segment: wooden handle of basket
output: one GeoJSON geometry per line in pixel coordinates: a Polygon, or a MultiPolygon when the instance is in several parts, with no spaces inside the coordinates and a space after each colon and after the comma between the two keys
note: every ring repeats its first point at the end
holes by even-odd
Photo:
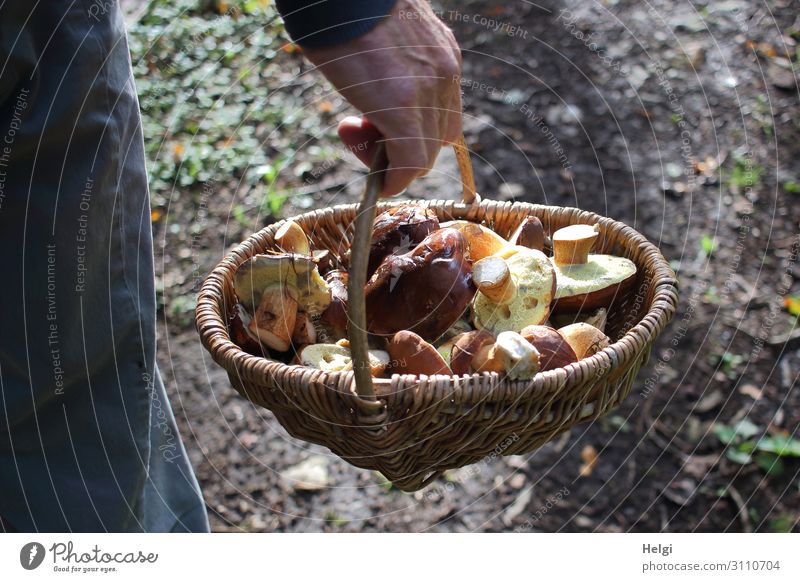
{"type": "MultiPolygon", "coordinates": [[[[367,399],[375,399],[369,362],[365,294],[368,260],[374,222],[376,214],[376,204],[382,189],[388,162],[385,143],[379,142],[375,151],[364,191],[355,221],[354,234],[351,251],[348,286],[348,336],[353,367],[356,392],[360,397],[367,399]]],[[[465,204],[473,204],[477,198],[475,191],[472,168],[467,147],[462,135],[454,146],[462,181],[463,199],[465,204]]]]}

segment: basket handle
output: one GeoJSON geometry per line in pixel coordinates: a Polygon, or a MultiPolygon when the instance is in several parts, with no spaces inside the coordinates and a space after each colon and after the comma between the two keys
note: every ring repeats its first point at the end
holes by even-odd
{"type": "MultiPolygon", "coordinates": [[[[368,260],[374,222],[376,214],[376,204],[383,186],[386,171],[388,167],[388,159],[384,142],[379,142],[376,148],[354,225],[354,237],[352,242],[348,285],[348,335],[353,366],[356,393],[362,398],[371,400],[375,398],[369,361],[366,317],[365,292],[368,260]]],[[[453,144],[461,178],[464,204],[472,204],[479,200],[475,190],[473,173],[467,145],[462,134],[458,141],[453,144]]]]}

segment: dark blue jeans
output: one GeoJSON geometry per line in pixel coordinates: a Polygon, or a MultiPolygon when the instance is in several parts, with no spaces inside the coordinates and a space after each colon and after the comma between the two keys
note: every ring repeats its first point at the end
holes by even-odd
{"type": "Polygon", "coordinates": [[[0,8],[0,370],[0,529],[27,531],[208,531],[205,506],[179,435],[155,361],[155,292],[150,212],[140,118],[123,23],[117,4],[108,0],[38,1],[10,0],[0,8]]]}

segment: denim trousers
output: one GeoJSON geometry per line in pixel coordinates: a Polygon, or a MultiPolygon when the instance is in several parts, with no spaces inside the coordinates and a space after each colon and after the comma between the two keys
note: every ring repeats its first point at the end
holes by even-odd
{"type": "Polygon", "coordinates": [[[156,305],[149,199],[140,116],[122,16],[116,2],[108,0],[11,0],[0,5],[0,300],[0,530],[52,532],[130,532],[209,531],[207,513],[194,473],[184,449],[155,359],[155,321],[156,305]]]}

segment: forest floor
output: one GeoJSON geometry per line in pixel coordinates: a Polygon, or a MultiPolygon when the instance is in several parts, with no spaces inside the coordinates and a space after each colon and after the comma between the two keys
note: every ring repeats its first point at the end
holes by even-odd
{"type": "MultiPolygon", "coordinates": [[[[581,207],[626,222],[660,247],[677,272],[681,287],[680,309],[658,342],[627,400],[609,415],[578,427],[529,455],[494,458],[450,473],[418,494],[398,492],[378,474],[354,468],[321,447],[292,439],[270,414],[240,397],[200,344],[191,312],[201,279],[233,245],[273,221],[314,208],[358,200],[364,169],[336,142],[335,122],[351,111],[289,43],[268,2],[208,3],[217,10],[180,12],[198,3],[183,0],[133,10],[129,19],[132,52],[150,165],[159,302],[159,361],[182,434],[200,482],[214,531],[800,531],[800,356],[798,259],[800,208],[800,20],[793,0],[653,1],[644,3],[627,0],[498,3],[481,0],[435,4],[463,47],[464,132],[472,149],[478,190],[487,198],[581,207]],[[308,460],[325,474],[328,485],[317,492],[296,492],[284,472],[308,460]]],[[[410,187],[408,198],[453,198],[459,195],[453,154],[445,150],[433,172],[410,187]]]]}

